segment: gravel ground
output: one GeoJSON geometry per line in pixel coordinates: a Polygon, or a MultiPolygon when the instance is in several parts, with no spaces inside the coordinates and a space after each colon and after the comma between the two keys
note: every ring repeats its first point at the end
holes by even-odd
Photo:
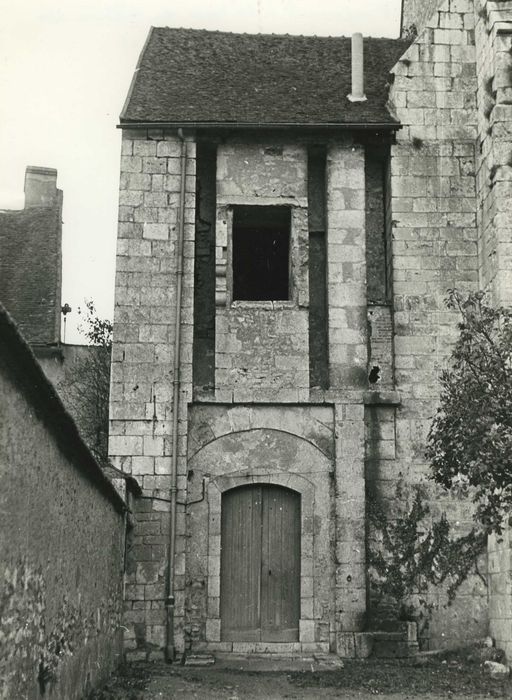
{"type": "Polygon", "coordinates": [[[375,659],[366,661],[345,661],[343,668],[334,670],[300,670],[262,671],[242,670],[233,662],[230,667],[215,665],[204,669],[159,663],[135,663],[125,667],[101,691],[94,693],[89,700],[170,700],[181,699],[213,700],[290,699],[341,698],[348,700],[385,696],[387,700],[403,700],[420,697],[424,700],[437,700],[465,698],[512,698],[512,684],[509,678],[496,680],[488,678],[479,663],[461,663],[456,660],[424,659],[413,661],[387,661],[375,659]]]}

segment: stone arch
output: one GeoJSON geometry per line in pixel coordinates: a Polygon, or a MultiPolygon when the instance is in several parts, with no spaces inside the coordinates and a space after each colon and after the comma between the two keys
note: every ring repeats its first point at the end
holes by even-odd
{"type": "Polygon", "coordinates": [[[315,445],[301,437],[285,431],[267,428],[258,428],[228,433],[210,441],[197,451],[189,461],[189,468],[193,473],[193,491],[198,490],[204,479],[206,485],[204,501],[188,508],[195,525],[190,546],[196,558],[201,550],[206,574],[207,618],[206,627],[206,643],[220,643],[220,580],[221,510],[222,494],[231,489],[252,484],[266,484],[286,487],[299,493],[301,497],[301,566],[299,644],[315,642],[315,613],[314,596],[323,588],[327,591],[326,570],[330,563],[330,476],[332,461],[315,445]]]}
{"type": "Polygon", "coordinates": [[[188,441],[189,459],[210,443],[231,434],[259,429],[273,429],[294,435],[314,445],[330,459],[334,458],[334,416],[333,407],[329,405],[301,406],[214,405],[196,405],[191,408],[190,432],[188,441]]]}

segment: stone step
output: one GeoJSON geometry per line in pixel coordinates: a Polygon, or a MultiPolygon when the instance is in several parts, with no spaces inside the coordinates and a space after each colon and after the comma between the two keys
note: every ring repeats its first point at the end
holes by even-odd
{"type": "Polygon", "coordinates": [[[413,656],[417,654],[419,648],[417,642],[411,642],[396,640],[379,640],[375,639],[373,647],[373,656],[381,658],[405,658],[413,656]]]}
{"type": "Polygon", "coordinates": [[[213,655],[209,654],[187,654],[185,658],[184,665],[186,666],[201,667],[213,665],[215,663],[215,659],[213,655]]]}

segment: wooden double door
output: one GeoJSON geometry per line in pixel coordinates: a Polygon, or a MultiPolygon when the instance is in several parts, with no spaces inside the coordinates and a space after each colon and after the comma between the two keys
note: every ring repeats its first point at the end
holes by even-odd
{"type": "Polygon", "coordinates": [[[240,487],[224,493],[222,497],[220,607],[222,641],[241,641],[286,642],[298,640],[300,609],[300,555],[301,511],[300,494],[283,487],[263,484],[240,487]]]}

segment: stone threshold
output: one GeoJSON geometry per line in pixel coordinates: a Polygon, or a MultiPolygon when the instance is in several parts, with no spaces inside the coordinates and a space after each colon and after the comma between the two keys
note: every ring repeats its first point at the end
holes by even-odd
{"type": "Polygon", "coordinates": [[[333,653],[302,654],[289,655],[273,653],[262,653],[240,654],[233,653],[197,654],[192,653],[185,658],[185,665],[197,668],[215,668],[221,670],[260,672],[305,671],[334,670],[343,668],[343,661],[333,653]]]}
{"type": "Polygon", "coordinates": [[[206,642],[190,652],[193,653],[225,653],[240,654],[244,655],[249,654],[257,654],[289,656],[307,654],[311,655],[316,653],[325,654],[329,653],[329,642],[206,642]]]}

